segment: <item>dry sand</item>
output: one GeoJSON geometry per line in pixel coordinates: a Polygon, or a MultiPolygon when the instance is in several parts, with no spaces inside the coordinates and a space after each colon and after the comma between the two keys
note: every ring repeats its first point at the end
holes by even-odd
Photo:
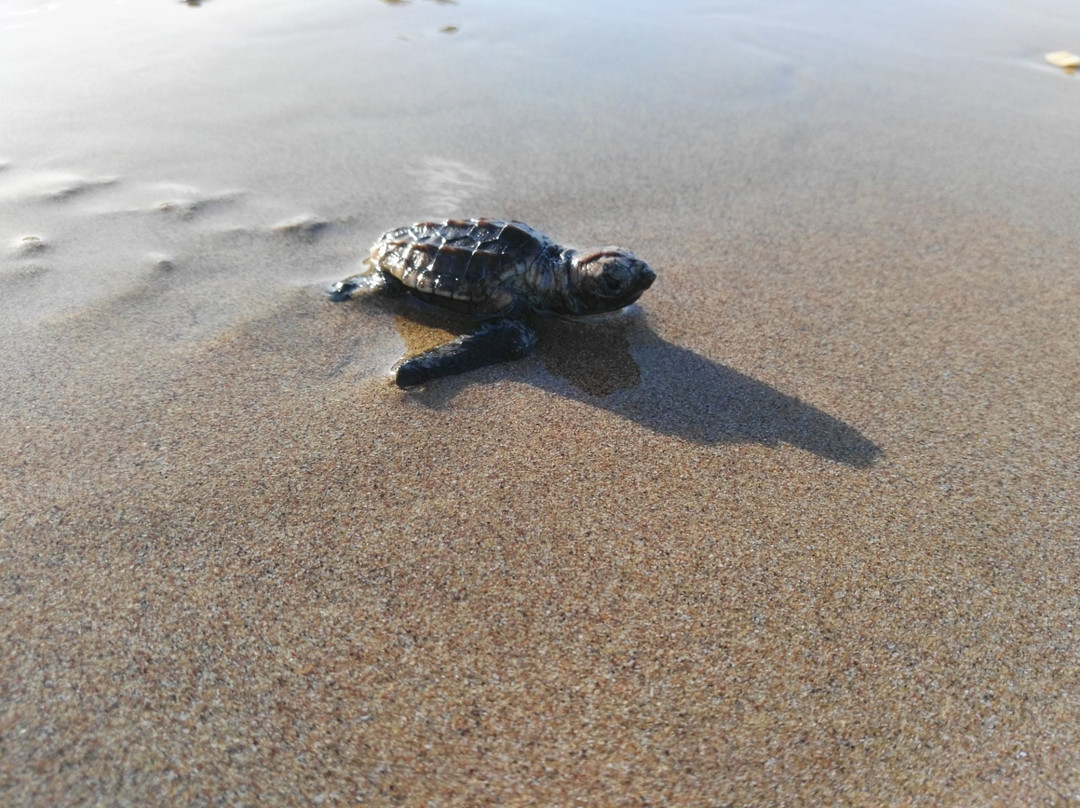
{"type": "MultiPolygon", "coordinates": [[[[614,172],[591,136],[556,142],[544,130],[470,162],[466,114],[449,118],[449,138],[468,160],[428,159],[406,143],[397,158],[418,171],[395,188],[378,150],[358,169],[378,198],[345,199],[339,165],[312,153],[298,157],[318,178],[269,195],[280,175],[262,179],[234,153],[215,155],[219,191],[183,192],[90,150],[73,180],[25,145],[0,173],[10,250],[2,266],[7,348],[0,364],[0,637],[0,801],[7,805],[407,804],[676,805],[1065,805],[1080,802],[1080,541],[1080,294],[1076,239],[1061,203],[1075,193],[1078,161],[1035,116],[1077,121],[1077,83],[1022,49],[1061,26],[1050,16],[1005,34],[995,17],[968,51],[991,75],[974,77],[961,59],[938,76],[943,92],[980,91],[953,107],[919,94],[931,68],[906,68],[912,48],[940,68],[944,50],[903,36],[860,77],[842,59],[814,65],[808,54],[837,47],[798,21],[764,26],[785,48],[715,57],[753,65],[720,87],[719,109],[665,92],[682,78],[659,71],[651,103],[624,114],[648,130],[609,147],[637,160],[614,172]],[[636,311],[596,324],[545,323],[536,356],[403,394],[385,372],[403,351],[446,338],[415,310],[372,300],[334,306],[319,291],[324,281],[349,271],[381,228],[440,212],[516,215],[571,241],[627,243],[661,274],[636,311]],[[293,218],[314,205],[324,181],[329,198],[318,219],[293,218]]],[[[470,42],[467,5],[452,20],[432,3],[378,12],[428,14],[429,29],[455,22],[472,59],[504,41],[493,33],[470,42]]],[[[719,42],[745,41],[746,20],[703,15],[719,42]]],[[[701,60],[661,25],[656,52],[701,60]]],[[[589,87],[565,103],[580,123],[589,87]]],[[[179,15],[228,14],[217,1],[179,15]]],[[[421,123],[401,112],[410,144],[421,123]]]]}

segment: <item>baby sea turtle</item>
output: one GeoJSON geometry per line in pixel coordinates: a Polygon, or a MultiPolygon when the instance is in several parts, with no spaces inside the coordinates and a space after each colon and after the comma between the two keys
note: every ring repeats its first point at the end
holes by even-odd
{"type": "Polygon", "coordinates": [[[651,269],[627,250],[611,246],[585,254],[558,246],[546,236],[518,221],[469,220],[420,223],[386,232],[372,247],[369,270],[334,284],[327,292],[333,301],[344,301],[366,291],[413,295],[436,306],[487,321],[477,331],[402,362],[396,372],[396,383],[404,388],[432,380],[527,355],[538,339],[527,318],[532,315],[583,316],[618,310],[634,302],[656,279],[651,269]]]}

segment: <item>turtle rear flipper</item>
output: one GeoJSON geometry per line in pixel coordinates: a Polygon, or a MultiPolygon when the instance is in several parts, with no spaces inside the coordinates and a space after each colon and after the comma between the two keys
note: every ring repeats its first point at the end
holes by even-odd
{"type": "Polygon", "coordinates": [[[466,335],[407,360],[398,367],[396,374],[396,384],[403,388],[415,386],[437,378],[459,374],[489,365],[525,357],[537,343],[537,336],[528,323],[520,319],[503,319],[487,323],[476,332],[466,335]]]}

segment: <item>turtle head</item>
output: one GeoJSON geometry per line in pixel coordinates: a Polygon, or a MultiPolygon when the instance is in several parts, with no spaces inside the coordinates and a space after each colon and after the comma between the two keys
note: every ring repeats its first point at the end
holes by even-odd
{"type": "Polygon", "coordinates": [[[594,314],[618,310],[636,301],[655,279],[655,274],[646,263],[636,258],[630,251],[616,247],[607,247],[591,253],[575,256],[572,261],[570,276],[570,291],[575,303],[576,314],[594,314]]]}

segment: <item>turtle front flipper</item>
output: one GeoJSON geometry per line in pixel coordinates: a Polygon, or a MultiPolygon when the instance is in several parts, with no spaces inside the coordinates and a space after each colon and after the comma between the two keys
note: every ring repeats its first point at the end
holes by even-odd
{"type": "Polygon", "coordinates": [[[368,271],[351,276],[335,283],[326,290],[330,299],[335,302],[342,302],[367,293],[380,293],[393,297],[403,296],[406,292],[406,288],[396,277],[378,269],[373,271],[368,271]]]}
{"type": "Polygon", "coordinates": [[[488,322],[477,331],[430,350],[425,353],[407,360],[398,367],[396,374],[396,384],[403,388],[415,386],[437,378],[458,374],[505,361],[519,359],[527,355],[536,344],[537,338],[533,329],[522,319],[510,318],[488,322]]]}

